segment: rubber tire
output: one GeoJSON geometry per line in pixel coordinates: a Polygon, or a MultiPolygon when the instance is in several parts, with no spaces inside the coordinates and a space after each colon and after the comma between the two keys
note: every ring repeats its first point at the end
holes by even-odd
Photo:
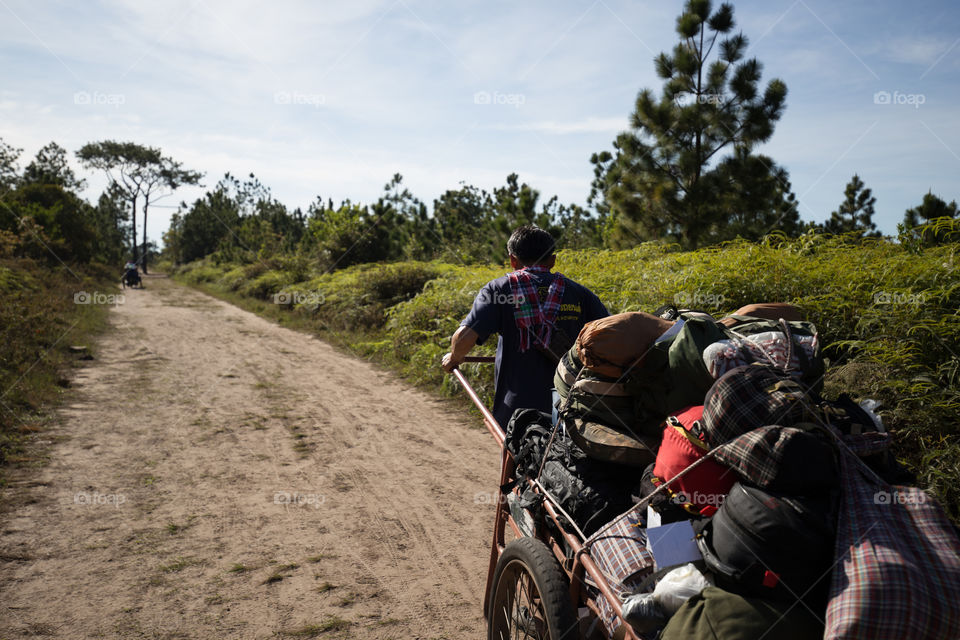
{"type": "MultiPolygon", "coordinates": [[[[532,537],[523,537],[508,543],[501,555],[495,569],[489,605],[488,640],[504,640],[516,638],[513,622],[502,619],[503,602],[508,596],[508,589],[514,588],[521,571],[530,576],[539,595],[548,635],[543,637],[552,640],[573,640],[580,637],[576,613],[570,601],[569,582],[554,555],[544,543],[532,537]]],[[[525,633],[522,637],[538,638],[525,633]]]]}

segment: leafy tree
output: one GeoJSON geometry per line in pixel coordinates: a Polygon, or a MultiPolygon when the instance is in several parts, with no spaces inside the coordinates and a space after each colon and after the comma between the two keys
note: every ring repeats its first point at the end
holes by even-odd
{"type": "Polygon", "coordinates": [[[864,183],[856,173],[845,187],[845,198],[837,210],[831,213],[831,217],[823,225],[824,231],[837,235],[846,233],[857,232],[863,235],[877,236],[881,235],[876,229],[876,225],[872,220],[876,198],[872,196],[872,190],[865,187],[864,183]]]}
{"type": "Polygon", "coordinates": [[[508,175],[506,185],[496,189],[493,195],[468,184],[446,192],[434,202],[433,213],[403,185],[403,177],[396,173],[385,186],[383,195],[368,207],[345,201],[338,207],[318,197],[304,215],[298,209],[291,213],[252,175],[242,182],[227,173],[216,189],[188,208],[184,203],[164,236],[167,255],[180,263],[213,254],[217,261],[248,263],[275,258],[296,258],[278,262],[283,269],[312,260],[331,270],[359,263],[413,259],[429,260],[438,257],[467,262],[486,262],[505,258],[505,241],[518,224],[534,223],[556,235],[561,245],[581,248],[599,245],[601,221],[576,205],[561,206],[555,196],[540,207],[538,190],[520,182],[515,174],[508,175]]]}
{"type": "Polygon", "coordinates": [[[436,256],[442,243],[435,218],[429,215],[426,205],[412,194],[403,184],[402,174],[396,173],[384,188],[384,195],[382,199],[392,207],[399,217],[401,228],[396,230],[397,249],[402,257],[409,259],[429,259],[436,256]]]}
{"type": "MultiPolygon", "coordinates": [[[[162,155],[160,149],[129,142],[107,141],[86,144],[77,152],[77,156],[86,167],[105,171],[112,184],[117,186],[131,204],[133,240],[133,261],[141,261],[136,242],[136,208],[138,199],[143,197],[143,247],[147,245],[147,217],[150,200],[168,189],[171,193],[181,186],[200,183],[201,173],[183,169],[182,164],[162,155]]],[[[147,255],[142,257],[142,267],[147,273],[147,255]]]]}
{"type": "Polygon", "coordinates": [[[164,247],[164,253],[170,261],[178,265],[184,262],[182,243],[183,233],[183,217],[181,210],[184,205],[182,202],[181,209],[172,214],[168,229],[162,234],[162,238],[164,247]]]}
{"type": "Polygon", "coordinates": [[[231,238],[241,219],[239,206],[236,199],[231,193],[228,186],[222,180],[213,191],[208,191],[202,199],[197,199],[187,212],[176,216],[177,235],[171,239],[182,262],[189,262],[203,257],[215,252],[225,238],[231,238]]]}
{"type": "Polygon", "coordinates": [[[454,190],[448,190],[433,202],[433,215],[441,241],[440,255],[448,259],[453,258],[467,262],[490,260],[487,250],[485,231],[490,219],[491,201],[487,192],[474,186],[461,183],[461,188],[454,190]]]}
{"type": "MultiPolygon", "coordinates": [[[[305,233],[306,221],[298,208],[293,214],[273,196],[270,189],[261,183],[253,173],[242,183],[228,173],[224,176],[223,184],[228,185],[238,204],[244,231],[234,238],[239,245],[252,250],[269,252],[271,246],[284,251],[292,251],[299,243],[305,233]]],[[[248,256],[245,261],[253,261],[257,256],[248,256]]]]}
{"type": "Polygon", "coordinates": [[[108,263],[115,263],[123,259],[124,250],[130,243],[128,220],[129,214],[123,194],[112,184],[105,192],[100,195],[96,206],[92,208],[92,215],[93,225],[97,233],[97,256],[99,260],[108,263]]]}
{"type": "Polygon", "coordinates": [[[328,269],[340,268],[360,263],[377,261],[379,257],[375,238],[369,233],[371,226],[376,224],[370,217],[368,210],[364,207],[352,204],[347,201],[337,209],[323,209],[312,212],[307,232],[315,237],[321,260],[328,269]]]}
{"type": "Polygon", "coordinates": [[[30,229],[40,228],[43,232],[42,237],[35,234],[38,246],[31,253],[38,258],[45,256],[53,262],[70,261],[89,262],[95,257],[97,245],[97,233],[92,224],[92,207],[73,193],[56,184],[24,184],[9,194],[5,205],[0,210],[0,227],[12,230],[22,227],[30,229]]]}
{"type": "Polygon", "coordinates": [[[55,142],[51,142],[39,150],[34,160],[26,167],[21,181],[26,184],[48,184],[57,185],[69,191],[79,191],[85,188],[86,184],[84,180],[78,179],[69,164],[67,156],[67,151],[55,142]]]}
{"type": "Polygon", "coordinates": [[[544,208],[549,211],[552,218],[560,231],[557,241],[558,248],[565,249],[584,249],[602,246],[602,230],[606,219],[602,214],[592,215],[585,209],[575,204],[565,205],[557,205],[554,213],[551,204],[558,200],[555,195],[544,208]]]}
{"type": "Polygon", "coordinates": [[[436,258],[441,253],[442,242],[436,219],[430,215],[426,205],[422,201],[417,201],[417,206],[409,210],[407,238],[403,249],[404,257],[409,260],[436,258]]]}
{"type": "Polygon", "coordinates": [[[104,200],[95,208],[83,200],[74,192],[85,187],[84,181],[77,178],[69,164],[66,151],[53,141],[42,148],[20,176],[16,162],[21,152],[0,140],[0,189],[4,190],[0,204],[0,228],[16,235],[19,247],[17,254],[55,262],[64,261],[88,262],[92,260],[114,261],[122,247],[123,236],[117,233],[116,219],[103,208],[104,200]]]}
{"type": "MultiPolygon", "coordinates": [[[[748,158],[754,147],[770,138],[784,109],[787,87],[780,79],[771,80],[762,92],[758,88],[763,67],[755,58],[743,59],[749,41],[742,33],[734,33],[733,5],[725,3],[713,12],[710,0],[688,0],[675,28],[681,39],[670,54],[662,53],[655,59],[655,69],[664,83],[662,95],[658,100],[650,89],[640,90],[631,119],[632,129],[617,136],[613,153],[594,154],[595,181],[591,200],[602,214],[607,207],[618,221],[607,226],[636,234],[640,241],[668,237],[690,247],[697,246],[711,229],[726,223],[726,212],[713,205],[729,182],[723,177],[731,169],[717,166],[722,153],[733,151],[737,157],[748,158]]],[[[747,172],[750,184],[764,183],[767,174],[776,174],[772,164],[741,161],[736,172],[742,177],[747,172]]],[[[778,206],[774,203],[760,202],[753,195],[739,199],[761,211],[778,206]]]]}
{"type": "Polygon", "coordinates": [[[18,148],[12,147],[0,138],[0,196],[17,186],[20,172],[17,162],[19,157],[23,150],[18,148]]]}
{"type": "Polygon", "coordinates": [[[512,173],[507,176],[505,186],[495,188],[491,199],[492,215],[486,235],[485,244],[489,247],[488,252],[489,258],[499,262],[507,259],[506,242],[515,227],[527,224],[536,224],[553,232],[550,216],[538,216],[536,208],[540,197],[540,192],[525,183],[520,184],[518,174],[512,173]]]}

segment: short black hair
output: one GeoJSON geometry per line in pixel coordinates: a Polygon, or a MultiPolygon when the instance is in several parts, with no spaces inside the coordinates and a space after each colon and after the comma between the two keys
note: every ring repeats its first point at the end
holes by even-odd
{"type": "Polygon", "coordinates": [[[549,232],[534,225],[524,225],[514,230],[507,243],[507,248],[509,255],[513,256],[526,266],[530,266],[545,263],[555,252],[556,248],[554,238],[549,232]]]}

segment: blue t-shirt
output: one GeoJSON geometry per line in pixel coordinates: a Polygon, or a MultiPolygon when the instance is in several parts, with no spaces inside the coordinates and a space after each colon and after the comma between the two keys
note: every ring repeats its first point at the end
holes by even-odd
{"type": "MultiPolygon", "coordinates": [[[[504,429],[516,408],[535,408],[549,413],[551,406],[551,390],[556,367],[532,345],[526,352],[520,353],[520,334],[514,319],[514,302],[508,277],[504,276],[487,283],[477,296],[470,312],[460,325],[473,329],[479,336],[477,343],[482,345],[491,334],[499,333],[495,369],[495,393],[493,415],[504,429]]],[[[574,340],[584,325],[590,321],[608,316],[608,312],[597,296],[585,287],[565,277],[565,287],[556,323],[574,340]]],[[[536,282],[541,305],[546,299],[548,290],[555,274],[529,272],[536,282]]]]}

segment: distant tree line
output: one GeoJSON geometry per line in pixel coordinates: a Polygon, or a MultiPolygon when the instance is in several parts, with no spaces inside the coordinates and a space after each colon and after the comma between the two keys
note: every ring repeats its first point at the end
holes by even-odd
{"type": "MultiPolygon", "coordinates": [[[[165,254],[175,262],[187,262],[211,255],[223,261],[250,262],[280,253],[299,254],[334,269],[358,263],[412,259],[442,259],[452,262],[481,262],[505,260],[505,243],[513,227],[532,223],[550,231],[564,248],[621,247],[652,239],[683,242],[677,235],[646,236],[627,226],[611,206],[597,206],[591,212],[575,204],[560,204],[556,196],[543,200],[539,191],[510,174],[503,185],[489,192],[466,183],[443,193],[428,206],[405,188],[401,174],[395,174],[372,205],[318,198],[305,210],[287,208],[253,175],[242,181],[228,174],[191,205],[182,203],[163,238],[165,254]]],[[[51,141],[22,170],[18,164],[21,151],[0,140],[0,246],[5,252],[50,260],[115,263],[133,259],[146,266],[146,257],[157,248],[137,233],[136,218],[139,210],[144,230],[148,207],[158,194],[169,193],[183,184],[196,184],[201,176],[153,149],[132,143],[103,142],[86,144],[76,155],[86,167],[104,170],[109,185],[93,204],[79,195],[87,184],[70,169],[68,151],[51,141]]],[[[795,222],[764,227],[757,216],[731,203],[757,197],[743,183],[733,182],[719,196],[729,210],[726,224],[699,231],[694,247],[737,237],[756,239],[776,230],[791,236],[811,231],[839,234],[880,235],[872,221],[876,199],[857,174],[845,188],[844,199],[824,224],[800,223],[792,193],[763,215],[795,222]]],[[[960,239],[957,205],[928,192],[920,204],[906,211],[898,227],[900,240],[916,248],[960,239]]],[[[778,190],[766,180],[765,194],[778,190]]]]}
{"type": "Polygon", "coordinates": [[[85,187],[85,181],[78,178],[70,167],[66,150],[52,142],[42,148],[22,172],[17,162],[22,151],[0,140],[0,249],[0,253],[51,261],[116,263],[124,258],[130,244],[129,213],[119,194],[111,188],[101,195],[96,204],[87,203],[79,194],[85,187]]]}
{"type": "Polygon", "coordinates": [[[85,167],[105,171],[109,185],[93,205],[80,196],[86,185],[85,180],[78,178],[70,166],[68,152],[54,142],[45,145],[22,171],[19,165],[21,151],[0,139],[0,254],[59,262],[96,262],[111,264],[132,259],[147,270],[147,256],[157,248],[147,240],[146,223],[149,203],[161,193],[170,193],[183,184],[197,184],[202,174],[183,169],[180,163],[162,155],[160,150],[130,142],[104,141],[85,145],[75,155],[85,167]],[[137,205],[142,202],[143,242],[137,243],[137,205]]]}
{"type": "Polygon", "coordinates": [[[506,259],[506,241],[515,226],[533,223],[553,233],[563,246],[584,248],[602,246],[602,219],[591,215],[580,206],[560,204],[555,196],[543,202],[539,192],[510,173],[504,185],[490,192],[468,185],[445,192],[428,207],[405,188],[401,174],[394,175],[374,204],[362,205],[346,200],[338,205],[319,197],[304,211],[298,208],[291,211],[281,203],[252,174],[243,182],[228,173],[215,187],[191,205],[182,204],[163,240],[167,253],[175,262],[187,262],[212,254],[219,260],[246,262],[281,252],[294,252],[309,256],[332,269],[359,263],[411,259],[442,259],[452,262],[486,262],[506,259]]]}

